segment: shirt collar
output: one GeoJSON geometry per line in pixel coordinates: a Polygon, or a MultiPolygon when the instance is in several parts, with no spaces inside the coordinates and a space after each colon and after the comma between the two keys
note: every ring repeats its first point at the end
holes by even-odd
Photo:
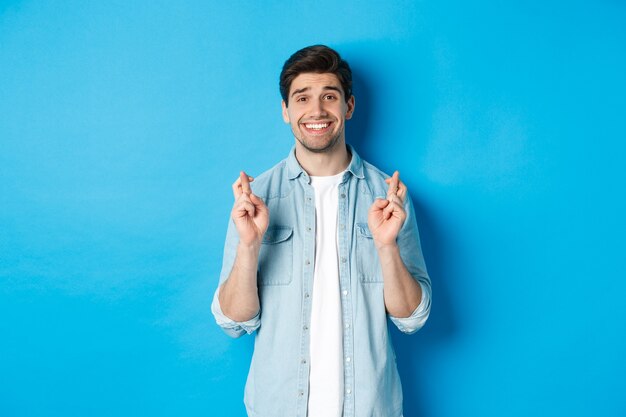
{"type": "MultiPolygon", "coordinates": [[[[347,148],[351,155],[351,161],[345,170],[358,178],[362,179],[364,178],[363,171],[363,163],[361,158],[351,145],[347,144],[347,148]]],[[[288,178],[291,180],[296,178],[302,174],[306,174],[304,170],[299,163],[295,155],[295,144],[290,152],[286,162],[288,178]]]]}

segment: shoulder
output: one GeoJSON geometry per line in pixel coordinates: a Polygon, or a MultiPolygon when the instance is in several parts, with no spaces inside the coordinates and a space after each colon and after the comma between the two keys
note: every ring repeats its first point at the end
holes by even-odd
{"type": "Polygon", "coordinates": [[[251,184],[251,188],[254,193],[265,200],[284,196],[289,190],[289,182],[287,176],[287,160],[283,159],[271,168],[256,176],[251,184]]]}
{"type": "Polygon", "coordinates": [[[390,177],[390,176],[375,166],[364,160],[362,161],[363,167],[363,172],[365,184],[371,193],[375,196],[382,197],[386,196],[388,187],[387,182],[386,184],[385,179],[390,177]]]}

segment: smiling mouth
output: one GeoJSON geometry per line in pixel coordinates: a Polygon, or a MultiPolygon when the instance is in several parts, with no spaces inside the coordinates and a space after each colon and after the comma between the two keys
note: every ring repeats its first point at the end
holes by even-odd
{"type": "Polygon", "coordinates": [[[307,131],[314,134],[318,133],[323,133],[327,131],[330,127],[332,123],[330,122],[319,122],[315,123],[304,123],[302,124],[306,130],[307,131]]]}

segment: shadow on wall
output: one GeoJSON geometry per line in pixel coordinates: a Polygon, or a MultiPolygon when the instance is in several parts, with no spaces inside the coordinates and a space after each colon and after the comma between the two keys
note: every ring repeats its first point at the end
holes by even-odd
{"type": "MultiPolygon", "coordinates": [[[[428,204],[419,199],[415,192],[411,192],[415,208],[422,246],[429,274],[432,280],[433,294],[433,305],[429,319],[424,328],[414,335],[405,335],[389,322],[404,393],[404,416],[426,416],[424,409],[433,408],[422,406],[427,399],[423,397],[424,388],[431,379],[424,372],[424,364],[428,362],[429,352],[433,352],[437,347],[449,342],[457,331],[453,308],[446,284],[453,281],[445,267],[453,261],[445,255],[446,244],[440,240],[441,234],[437,225],[437,215],[428,211],[428,204]]],[[[369,133],[371,129],[370,121],[373,120],[371,113],[373,99],[367,81],[359,75],[367,73],[353,67],[353,88],[356,99],[356,109],[347,131],[347,139],[366,160],[376,165],[382,165],[382,161],[377,161],[367,149],[372,149],[368,144],[373,139],[369,133]]],[[[412,190],[409,180],[407,187],[412,190]]]]}

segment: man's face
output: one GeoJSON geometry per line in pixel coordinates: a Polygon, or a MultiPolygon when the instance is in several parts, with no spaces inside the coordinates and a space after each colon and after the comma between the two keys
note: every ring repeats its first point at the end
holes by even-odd
{"type": "Polygon", "coordinates": [[[282,112],[285,123],[289,123],[297,142],[309,151],[317,153],[330,152],[339,144],[345,143],[345,120],[350,119],[354,109],[354,99],[352,95],[346,103],[341,84],[336,75],[331,73],[302,73],[293,80],[290,87],[288,105],[282,102],[282,112]]]}

